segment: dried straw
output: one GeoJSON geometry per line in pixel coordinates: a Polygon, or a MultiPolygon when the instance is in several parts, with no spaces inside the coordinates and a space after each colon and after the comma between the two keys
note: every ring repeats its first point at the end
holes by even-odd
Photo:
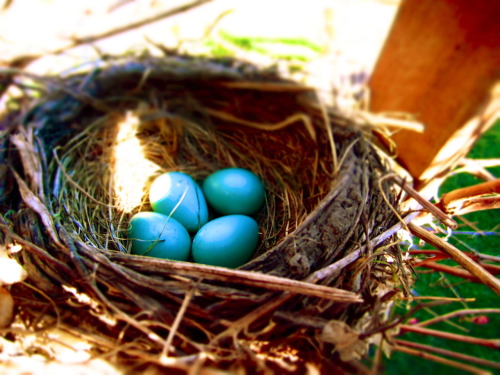
{"type": "Polygon", "coordinates": [[[242,62],[207,60],[173,56],[160,59],[147,58],[117,58],[98,69],[63,78],[45,77],[39,80],[44,93],[40,99],[31,101],[14,116],[9,115],[8,131],[2,135],[3,157],[10,167],[1,177],[2,194],[0,223],[3,241],[24,247],[17,255],[30,276],[29,281],[36,289],[17,286],[19,309],[25,317],[35,317],[41,305],[46,316],[57,314],[60,327],[92,340],[101,353],[127,365],[186,370],[211,366],[234,369],[251,368],[261,371],[300,372],[312,364],[324,371],[358,368],[371,340],[388,324],[387,310],[394,298],[411,283],[394,236],[400,226],[394,211],[397,191],[390,179],[382,178],[390,172],[369,141],[350,119],[324,109],[311,89],[279,78],[271,71],[263,71],[242,62]],[[267,188],[267,204],[256,216],[261,228],[261,241],[255,258],[236,270],[129,255],[126,234],[129,218],[136,212],[149,209],[146,189],[157,174],[173,170],[185,171],[200,181],[216,169],[231,166],[249,168],[261,177],[267,188]]]}

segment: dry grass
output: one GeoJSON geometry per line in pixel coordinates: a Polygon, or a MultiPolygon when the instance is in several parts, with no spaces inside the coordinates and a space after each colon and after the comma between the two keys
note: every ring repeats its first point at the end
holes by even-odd
{"type": "Polygon", "coordinates": [[[15,182],[6,193],[11,198],[2,210],[3,240],[23,247],[15,256],[30,274],[29,284],[13,286],[25,328],[42,332],[53,325],[93,342],[95,351],[121,365],[186,370],[190,368],[254,368],[296,372],[315,365],[323,371],[357,367],[370,342],[377,340],[391,325],[386,314],[394,298],[408,288],[411,281],[393,236],[400,226],[391,206],[396,204],[396,190],[387,179],[380,179],[389,171],[358,126],[348,118],[322,110],[311,89],[278,78],[272,71],[263,71],[239,62],[173,57],[111,60],[109,67],[60,80],[43,78],[44,97],[25,108],[5,135],[4,157],[15,172],[4,175],[6,186],[15,182]],[[159,173],[176,169],[202,179],[213,171],[230,165],[251,169],[265,181],[268,196],[266,206],[257,216],[262,232],[260,246],[256,257],[238,271],[129,255],[124,234],[131,214],[149,208],[145,198],[149,182],[159,173]],[[336,366],[330,358],[333,347],[342,361],[336,366]],[[128,152],[119,151],[124,144],[128,152]],[[41,305],[44,315],[37,314],[41,305]]]}

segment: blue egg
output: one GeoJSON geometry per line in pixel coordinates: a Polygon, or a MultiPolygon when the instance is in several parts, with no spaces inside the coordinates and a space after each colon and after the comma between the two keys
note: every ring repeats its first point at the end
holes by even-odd
{"type": "Polygon", "coordinates": [[[237,214],[250,215],[256,213],[263,204],[265,200],[265,189],[263,184],[259,177],[252,172],[248,170],[240,168],[227,168],[215,172],[206,178],[203,184],[203,191],[210,206],[220,213],[225,215],[232,214],[237,214]]]}
{"type": "Polygon", "coordinates": [[[257,222],[250,217],[243,215],[228,215],[213,220],[204,225],[194,237],[192,245],[192,255],[195,262],[203,264],[232,268],[236,268],[246,263],[252,256],[256,250],[259,239],[259,230],[257,222]]]}
{"type": "Polygon", "coordinates": [[[188,231],[195,232],[208,221],[208,210],[206,201],[202,191],[198,184],[187,174],[180,172],[170,172],[161,175],[155,179],[151,186],[149,195],[150,201],[153,211],[167,215],[172,217],[185,226],[188,231]]]}
{"type": "Polygon", "coordinates": [[[186,228],[173,218],[156,212],[140,212],[131,218],[128,236],[132,243],[131,254],[142,255],[172,260],[187,261],[190,255],[191,240],[186,228]]]}

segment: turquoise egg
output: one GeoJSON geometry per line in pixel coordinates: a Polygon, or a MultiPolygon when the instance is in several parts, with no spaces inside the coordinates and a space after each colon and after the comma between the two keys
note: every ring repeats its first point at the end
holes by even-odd
{"type": "Polygon", "coordinates": [[[159,258],[183,261],[188,260],[190,254],[191,240],[186,228],[173,218],[156,212],[140,212],[131,218],[128,236],[132,243],[131,250],[132,254],[149,256],[159,258]]]}
{"type": "Polygon", "coordinates": [[[236,268],[246,263],[252,256],[256,250],[259,238],[259,230],[257,222],[250,217],[243,215],[229,215],[220,217],[209,222],[202,227],[194,237],[192,245],[192,255],[195,262],[208,265],[236,268]]]}
{"type": "Polygon", "coordinates": [[[151,186],[149,194],[150,201],[153,211],[167,215],[172,217],[182,224],[189,232],[195,232],[208,221],[208,210],[206,201],[200,186],[187,174],[180,172],[170,172],[161,175],[155,179],[151,186]]]}
{"type": "Polygon", "coordinates": [[[207,177],[203,183],[203,191],[208,202],[215,210],[224,215],[233,214],[237,214],[250,215],[256,213],[263,204],[265,200],[265,189],[263,184],[259,177],[252,172],[248,170],[240,168],[227,168],[215,172],[207,177]]]}

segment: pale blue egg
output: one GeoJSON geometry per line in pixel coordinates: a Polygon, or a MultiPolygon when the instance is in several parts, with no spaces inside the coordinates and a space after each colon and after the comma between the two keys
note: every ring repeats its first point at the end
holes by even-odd
{"type": "Polygon", "coordinates": [[[242,168],[227,168],[215,172],[206,178],[203,184],[203,191],[210,206],[220,213],[225,215],[232,214],[237,214],[250,215],[256,213],[263,204],[265,200],[265,189],[263,184],[259,177],[252,172],[242,168]]]}
{"type": "Polygon", "coordinates": [[[195,262],[203,264],[233,268],[241,266],[250,260],[256,249],[259,239],[259,230],[257,222],[249,216],[241,215],[228,215],[220,217],[209,222],[202,227],[194,237],[192,245],[192,255],[195,262]]]}
{"type": "Polygon", "coordinates": [[[180,172],[170,172],[161,175],[155,179],[151,186],[149,196],[151,205],[154,211],[171,216],[185,226],[188,231],[195,232],[208,221],[208,210],[206,201],[202,191],[198,184],[187,174],[180,172]]]}
{"type": "Polygon", "coordinates": [[[191,240],[186,228],[173,218],[156,212],[141,212],[131,217],[130,226],[128,232],[128,237],[132,244],[131,250],[132,254],[141,255],[173,260],[186,261],[190,257],[191,240]]]}

